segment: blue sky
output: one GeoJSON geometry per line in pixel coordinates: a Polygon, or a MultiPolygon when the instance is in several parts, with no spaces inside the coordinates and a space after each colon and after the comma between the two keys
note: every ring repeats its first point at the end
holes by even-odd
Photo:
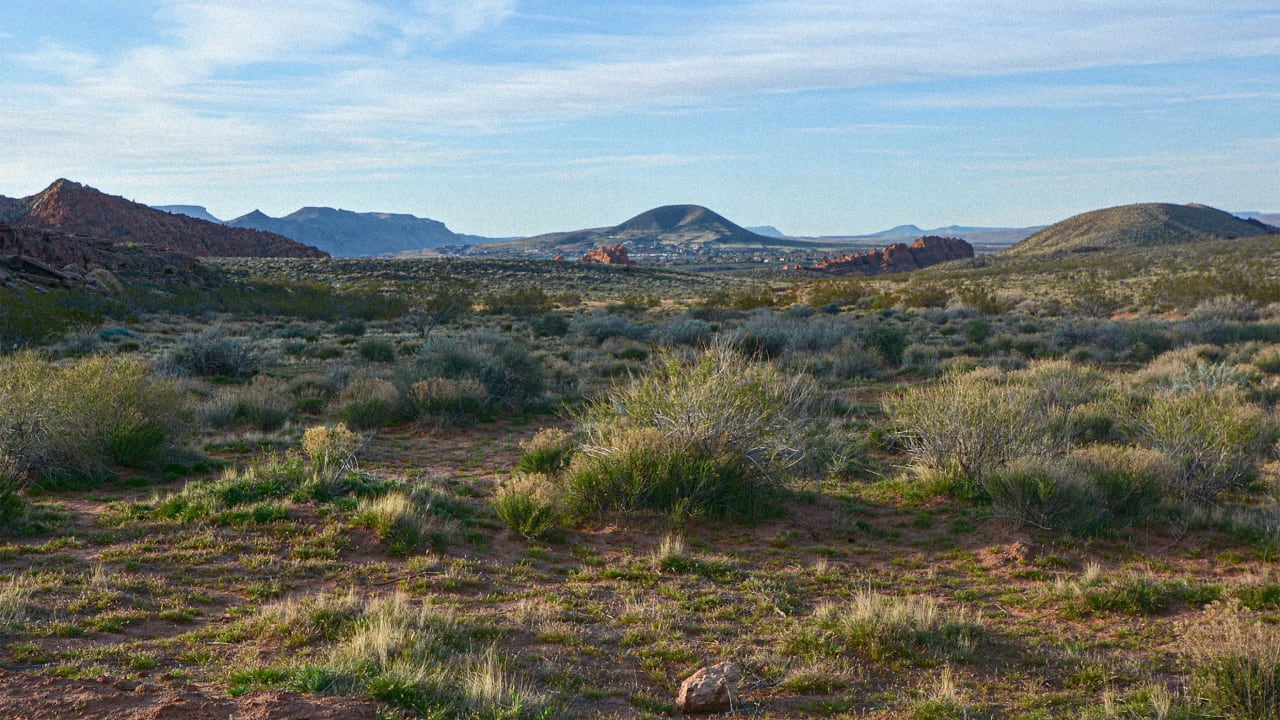
{"type": "Polygon", "coordinates": [[[279,216],[305,205],[406,212],[442,220],[457,232],[514,235],[615,224],[658,204],[705,204],[742,225],[772,224],[791,234],[867,233],[901,223],[1013,225],[1046,224],[1089,209],[1140,201],[1200,202],[1231,210],[1280,210],[1280,6],[1273,1],[1111,0],[949,0],[602,2],[523,0],[81,0],[5,0],[0,21],[0,194],[21,197],[63,176],[148,204],[200,204],[226,219],[257,209],[279,216]]]}

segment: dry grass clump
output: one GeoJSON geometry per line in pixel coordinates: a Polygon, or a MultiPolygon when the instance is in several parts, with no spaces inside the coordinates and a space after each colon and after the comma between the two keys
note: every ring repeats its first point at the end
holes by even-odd
{"type": "Polygon", "coordinates": [[[1180,649],[1190,664],[1193,677],[1192,690],[1211,707],[1225,716],[1247,720],[1280,720],[1280,627],[1263,621],[1234,602],[1225,602],[1212,605],[1192,623],[1184,623],[1180,649]]]}
{"type": "Polygon", "coordinates": [[[549,701],[510,672],[494,644],[474,645],[472,629],[449,612],[414,602],[401,593],[385,597],[361,597],[351,593],[326,595],[268,606],[251,623],[261,637],[286,640],[286,646],[305,650],[308,663],[252,668],[232,674],[233,689],[272,683],[310,692],[362,693],[407,713],[425,717],[501,718],[515,720],[536,716],[549,701]]]}
{"type": "Polygon", "coordinates": [[[818,606],[809,622],[813,627],[801,631],[801,637],[792,641],[793,646],[813,646],[824,654],[854,653],[878,662],[909,661],[926,664],[945,659],[960,660],[969,657],[987,635],[980,618],[972,618],[963,610],[957,613],[947,612],[933,599],[920,596],[897,597],[862,589],[848,602],[818,606]],[[812,629],[818,629],[823,635],[814,636],[812,629]]]}
{"type": "Polygon", "coordinates": [[[401,491],[393,491],[373,498],[361,500],[356,509],[355,523],[371,528],[392,555],[407,555],[431,547],[443,546],[458,533],[455,524],[431,513],[430,501],[421,493],[408,493],[401,491]]]}

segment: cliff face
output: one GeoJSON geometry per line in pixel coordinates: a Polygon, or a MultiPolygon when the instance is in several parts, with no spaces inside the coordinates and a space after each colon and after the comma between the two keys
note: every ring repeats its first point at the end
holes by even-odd
{"type": "Polygon", "coordinates": [[[957,238],[948,238],[933,236],[926,236],[918,239],[910,245],[899,243],[883,248],[849,254],[821,261],[809,268],[835,275],[851,275],[856,274],[869,275],[910,271],[949,261],[974,257],[974,249],[967,241],[957,238]]]}
{"type": "Polygon", "coordinates": [[[181,215],[171,214],[61,178],[39,194],[18,200],[22,207],[5,213],[15,228],[39,230],[97,238],[118,243],[133,243],[198,256],[259,257],[296,257],[307,258],[328,257],[327,253],[276,234],[240,228],[232,228],[181,215]]]}

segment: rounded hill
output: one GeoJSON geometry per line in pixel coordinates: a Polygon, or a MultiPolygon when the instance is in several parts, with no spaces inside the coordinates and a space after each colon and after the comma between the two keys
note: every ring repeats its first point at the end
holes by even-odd
{"type": "Polygon", "coordinates": [[[1278,229],[1253,220],[1243,220],[1221,210],[1198,204],[1184,205],[1156,203],[1145,203],[1120,206],[1083,213],[1054,224],[1023,240],[1002,254],[1012,256],[1024,256],[1072,253],[1102,252],[1121,249],[1149,247],[1280,233],[1278,229]]]}

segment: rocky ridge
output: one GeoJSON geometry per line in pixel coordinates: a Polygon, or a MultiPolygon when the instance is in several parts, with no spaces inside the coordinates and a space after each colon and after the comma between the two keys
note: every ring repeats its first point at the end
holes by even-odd
{"type": "Polygon", "coordinates": [[[580,262],[592,262],[609,265],[635,266],[637,262],[631,260],[625,247],[620,244],[616,244],[612,246],[602,246],[589,251],[581,257],[580,262]]]}
{"type": "Polygon", "coordinates": [[[963,239],[934,236],[925,236],[919,238],[910,245],[903,243],[896,243],[883,248],[843,255],[817,262],[807,268],[834,275],[869,275],[902,272],[920,269],[948,261],[974,257],[974,248],[963,239]]]}

